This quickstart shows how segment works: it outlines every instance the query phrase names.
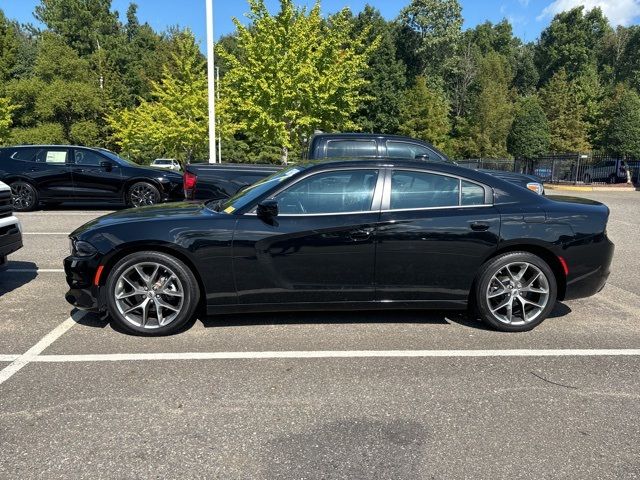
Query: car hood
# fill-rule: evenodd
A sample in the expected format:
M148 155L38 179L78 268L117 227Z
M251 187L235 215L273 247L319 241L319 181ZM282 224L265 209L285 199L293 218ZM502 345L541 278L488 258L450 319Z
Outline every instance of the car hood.
M130 223L136 223L154 220L170 220L192 218L202 216L217 216L222 214L217 213L206 207L205 202L177 202L173 203L160 204L144 207L127 209L106 215L93 220L89 222L72 232L70 236L76 237L88 231L117 224Z

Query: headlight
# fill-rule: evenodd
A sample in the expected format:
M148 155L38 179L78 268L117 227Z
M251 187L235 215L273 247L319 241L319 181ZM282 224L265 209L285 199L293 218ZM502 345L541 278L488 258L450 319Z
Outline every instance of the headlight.
M533 191L539 195L542 195L544 192L544 188L542 184L537 182L531 182L527 184L527 189Z
M89 257L95 254L97 251L90 243L83 241L71 239L70 243L71 243L70 247L72 256L83 257Z

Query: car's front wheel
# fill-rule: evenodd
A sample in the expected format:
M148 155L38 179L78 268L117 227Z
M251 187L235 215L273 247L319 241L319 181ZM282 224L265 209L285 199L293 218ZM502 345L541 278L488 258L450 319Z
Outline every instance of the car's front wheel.
M124 330L137 334L155 336L173 334L182 328L193 316L198 304L200 296L199 286L192 271L183 262L172 256L158 252L147 251L133 253L123 258L115 265L106 282L108 311L113 321Z
M39 198L37 190L29 183L22 181L15 181L10 184L12 206L15 211L23 212L33 210L39 203Z
M130 187L128 191L127 198L128 204L134 207L139 207L157 204L161 199L160 193L157 187L147 182L137 182Z
M511 252L499 256L487 262L481 269L476 283L475 296L475 304L481 319L497 330L509 332L519 332L531 330L545 320L554 307L557 296L557 284L554 273L545 261L539 257L527 252Z

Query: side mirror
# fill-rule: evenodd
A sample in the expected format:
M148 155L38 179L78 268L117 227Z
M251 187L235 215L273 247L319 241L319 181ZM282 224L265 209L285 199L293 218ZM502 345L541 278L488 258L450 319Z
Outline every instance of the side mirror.
M279 212L277 200L265 200L258 205L257 210L257 216L263 219L271 219L277 216Z
M101 161L100 163L100 167L104 168L108 171L110 171L113 167L113 163L109 161Z

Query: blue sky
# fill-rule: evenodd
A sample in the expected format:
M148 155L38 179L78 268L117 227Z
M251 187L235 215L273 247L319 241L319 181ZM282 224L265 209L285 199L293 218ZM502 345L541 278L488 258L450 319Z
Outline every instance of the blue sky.
M554 14L576 5L601 6L615 24L636 24L640 18L640 0L461 0L466 29L488 20L495 22L507 17L512 23L516 34L525 41L535 40ZM191 28L204 45L205 34L205 0L138 0L140 21L148 22L156 29L163 30L172 25L178 25ZM346 6L350 7L354 12L360 11L367 2L376 6L387 19L395 18L403 6L409 4L408 0L325 0L321 2L324 14L334 12ZM214 0L215 32L216 37L233 31L232 17L242 18L248 8L245 0ZM0 7L8 17L24 22L35 22L32 13L39 0L0 0ZM123 17L130 0L112 0L113 9L118 10ZM279 4L278 0L266 0L271 10L276 12ZM298 5L312 5L314 0L295 0Z

